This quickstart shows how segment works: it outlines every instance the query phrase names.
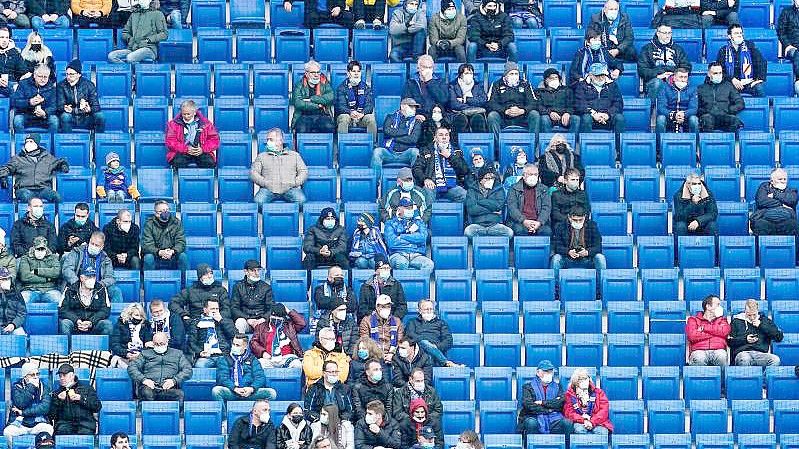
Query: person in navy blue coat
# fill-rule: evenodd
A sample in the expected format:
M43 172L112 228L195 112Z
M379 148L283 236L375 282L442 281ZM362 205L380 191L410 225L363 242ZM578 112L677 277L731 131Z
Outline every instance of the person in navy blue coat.
M699 133L699 120L697 115L698 107L697 87L689 85L689 74L686 68L680 67L675 70L675 74L669 78L666 86L658 91L656 133L673 132L684 132Z

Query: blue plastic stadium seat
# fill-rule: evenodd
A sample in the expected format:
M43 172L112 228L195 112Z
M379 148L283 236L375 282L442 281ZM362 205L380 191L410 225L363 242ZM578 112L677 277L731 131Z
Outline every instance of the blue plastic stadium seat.
M642 366L645 362L645 341L643 333L636 334L608 334L608 366Z
M261 96L254 99L255 131L265 131L274 128L279 128L286 132L289 130L288 113L288 100L285 93L280 96Z
M600 288L603 301L636 301L638 292L638 278L636 269L607 269L602 272L600 276Z
M253 93L255 97L286 97L289 93L289 70L287 64L280 63L278 64L253 64Z
M221 150L217 154L217 164L220 168L243 167L248 167L252 162L251 149L252 137L245 129L245 132L237 131L220 131L220 144ZM217 111L224 109L225 113L230 113L235 117L241 111L238 107L238 104L242 103L246 104L247 100L243 100L227 98L219 98L215 99ZM248 110L248 106L245 106L244 111ZM217 121L217 126L223 125ZM249 117L247 112L245 116Z
M437 296L437 301L471 301L472 281L471 270L436 270L435 272L435 281Z
M363 62L386 62L388 53L388 37L387 30L358 29L353 31L353 59Z
M668 217L668 204L655 201L640 201L632 203L632 224L633 234L638 237L639 251L639 256L641 251L640 247L641 239L650 240L656 240L667 235ZM649 182L654 182L651 178Z
M799 165L799 159L796 152L799 148L799 131L779 131L780 153L779 162L784 166L792 166Z
M377 180L373 168L343 168L340 170L341 188L341 197L342 201L375 201L377 196Z
M130 144L130 136L126 133L96 133L94 138L95 144L94 149L95 157L95 161L98 166L105 166L105 158L108 153L114 152L118 154L123 164L128 164L131 159Z
M771 301L771 307L774 323L784 332L791 333L795 333L799 332L799 304L793 300L782 300L778 301Z
M217 98L215 101L215 124L220 132L226 132L230 131L241 132L247 132L249 128L249 104L245 94L245 98ZM248 162L244 165L249 165L250 155L249 146L249 135L245 135L233 134L239 137L238 143L242 148L232 148L225 145L226 142L221 142L220 156L229 152L235 162ZM227 161L221 165L242 165L239 163L234 163ZM234 153L238 149L244 151ZM219 82L215 85L219 88Z
M483 434L511 434L515 432L517 421L517 403L514 401L480 401L479 406L481 423L491 423L491 426L485 426L482 430Z
M603 238L602 243L602 251L605 256L608 269L628 269L633 267L633 236L615 236L611 235Z
M220 252L220 241L218 237L200 237L188 236L186 239L186 252L190 261L190 269L195 269L199 263L207 263L215 270L220 268L219 260Z
M156 270L145 270L143 281L145 296L145 302L148 303L154 299L169 299L181 290L181 273L178 271Z
M774 400L794 400L799 399L799 390L796 389L799 387L799 379L795 375L791 376L794 372L793 368L789 366L780 366L776 367L766 367L766 381L768 398Z
M402 94L404 84L408 77L407 72L407 67L403 64L377 63L371 65L372 75L372 86L375 96L381 96L386 95L393 96ZM376 116L377 122L382 122L385 117ZM472 147L461 144L464 149ZM467 134L459 135L460 138Z
M623 202L596 202L591 205L591 219L596 222L602 236L606 236L627 235L627 204Z
M546 34L546 30L542 29L520 29L514 30L515 40L518 46L519 52L518 56L520 61L533 61L544 62L546 58L546 47L547 41Z
M310 167L307 181L302 188L307 197L313 198L317 201L335 201L336 197L336 188L338 179L338 175L335 169L323 167Z
M560 296L563 301L594 301L596 298L597 287L596 270L592 269L582 269L574 268L572 269L563 269L559 271L559 277L558 281Z
M260 260L261 249L259 237L226 237L224 249L225 265L225 269L238 269L244 266L246 260Z
M780 357L782 363L786 365L793 366L799 364L799 334L793 333L786 333L783 341L775 345L773 350L774 354Z
M265 17L266 11L266 5L262 2L252 2L245 0L231 0L230 5L230 23L232 27L239 27L262 28L266 23Z
M515 366L521 365L522 339L520 334L517 333L513 334L487 334L483 336L485 349L484 366L494 367Z
M717 366L685 366L683 369L684 383L684 396L687 401L700 400L706 400L719 398L721 394L721 368ZM698 433L711 433L709 432L695 432Z
M231 401L226 404L226 419L228 423L232 423L236 421L239 417L250 415L253 404L253 401ZM275 412L279 412L279 410L275 409Z
M450 360L456 360L461 364L471 367L479 366L480 362L480 336L473 333L467 334L453 334L453 347L448 351L447 355Z
M511 150L512 147L521 147L525 152L527 156L527 160L531 161L535 159L535 133L501 133L499 137L499 156L500 170L504 172L505 169L515 163L515 154Z
M552 333L556 334L560 332L560 303L553 301L542 302L523 302L523 312L524 334L541 333Z
M184 420L185 426L184 431L186 435L211 435L218 434L222 425L223 404L218 401L186 401L184 404Z
M394 270L393 277L403 285L406 297L409 302L416 302L421 300L430 298L430 276L431 272L427 270Z
M373 142L374 138L371 134L357 133L348 133L338 135L339 163L341 167L369 167L371 164L371 157L374 144Z
M774 97L774 128L775 132L780 132L784 130L790 130L795 129L796 118L799 113L799 99L791 97Z
M522 440L522 436L518 434L486 434L483 438L484 447L487 449L523 449Z
M566 333L600 333L602 330L602 301L565 301L564 301ZM572 364L572 366L582 366Z
M129 99L125 97L118 97L104 96L99 98L100 105L105 117L106 123L106 132L128 132L129 116L128 108L129 104Z
M297 136L297 150L300 154L307 165L312 166L333 167L333 134L315 134L299 133Z
M603 390L611 401L626 400L638 400L638 385L639 367L610 367L606 366L601 368L600 373L600 381Z
M142 435L146 437L152 435L176 435L179 431L179 416L180 406L179 402L169 401L153 401L151 402L142 402Z
M758 239L759 266L762 268L792 268L796 266L795 243L795 236L770 236L762 235Z
M184 97L198 97L206 99L210 96L211 90L211 64L176 64L175 68L176 78L182 80L175 86L175 95L177 98ZM204 30L200 33L213 33L220 30Z
M702 165L707 166L724 166L731 167L735 165L735 137L733 133L700 133L699 140L700 160Z
M473 302L461 301L446 301L438 303L439 316L449 324L452 333L472 333L476 332L477 313L477 304Z
M615 135L610 133L582 133L579 135L580 141L580 146L581 162L586 166L596 166L615 167L615 163L617 158Z
M685 405L683 400L650 400L647 405L648 411L648 431L658 436L657 434L683 434L685 430ZM688 447L690 447L690 435L684 435L688 440Z
M270 24L272 28L289 27L297 27L302 26L304 14L304 2L293 3L292 9L290 13L286 12L282 3L276 2L269 2L269 10Z
M466 237L443 237L433 236L431 244L432 258L435 264L436 269L466 269L468 266L468 241Z
M91 169L87 168L83 168L79 165L70 168L70 173L57 173L57 188L63 202L76 202L91 201L92 195L94 188Z
M136 132L143 131L162 131L170 117L168 106L164 104L163 100L159 99L145 98L135 98L133 102L134 108L134 129Z
M253 184L249 177L249 173L239 168L218 168L217 175L219 182L219 201L223 203L228 202L250 202L253 198Z
M33 335L29 337L29 342L30 346L29 351L31 356L36 356L50 354L69 354L69 338L65 335Z
M644 402L640 400L621 400L611 398L611 403L609 416L614 425L614 439L617 434L623 435L627 434L631 434L635 435L644 433L644 417L645 413ZM637 391L637 376L635 380Z
M707 167L705 170L705 181L709 189L713 194L717 201L740 201L741 196L740 187L740 176L737 168L729 167Z
M270 275L273 292L275 299L280 302L286 301L293 302L300 301L306 297L308 286L307 273L303 270L283 270L271 269Z
M644 302L615 301L620 298L614 296L610 296L610 301L607 302L608 330L609 333L624 334L629 334L642 333L644 326ZM603 292L603 298L607 297Z
M762 399L763 387L763 370L761 367L749 366L730 366L725 368L724 375L727 395L727 399L731 401L738 400L758 400Z
M735 433L743 434L748 433L769 433L769 402L766 400L733 400L731 408L732 412L732 428Z
M697 147L696 140L696 134L690 133L664 133L660 135L660 142L663 167L676 167L685 166L694 167L696 164L696 151ZM670 191L666 191L667 197L670 195Z
M217 0L196 0L191 4L192 28L196 29L201 28L211 28L220 29L226 27L225 3Z
M695 440L697 449L733 449L735 445L734 440L734 435L729 433L723 433L715 434L710 433L706 434L699 434L695 435ZM724 425L726 429L726 409L723 414L725 419ZM695 423L692 418L692 428ZM703 427L708 428L704 422L703 423ZM709 433L714 430L708 429ZM716 413L719 415L722 413Z
M659 268L670 268L674 266L674 238L667 236L641 236L637 238L638 248L638 265L640 269Z
M512 399L512 386L513 368L507 367L477 367L475 370L476 399L479 401L503 401Z
M58 305L49 303L30 303L26 305L27 310L26 319L24 326L25 331L29 335L49 335L58 333Z
M563 342L561 334L557 333L551 334L529 334L525 335L525 362L526 366L536 367L541 360L550 360L554 365L559 366L561 361L561 357Z
M109 52L114 49L114 32L110 29L77 29L77 35L78 57L82 62L106 62ZM48 41L48 48L51 43Z
M518 279L518 285L519 301L547 302L555 300L554 294L557 281L553 270L549 269L526 269L517 271Z
M169 32L167 40L160 42L158 54L160 62L175 63L191 63L193 56L193 31L190 29L171 29L167 30Z
M744 98L745 105L745 109L740 112L739 116L745 125L746 129L750 132L768 132L770 128L770 102L769 98L757 98L748 96ZM703 161L703 163L710 164L710 162Z
M656 163L657 145L656 134L652 133L625 132L620 135L621 160L624 167L637 166L641 166L654 167ZM627 107L625 103L625 116ZM625 170L625 175L627 174L627 170Z
M518 332L519 314L519 302L515 301L488 301L482 303L481 308L483 323L483 334L489 334L514 333Z
M470 382L472 369L464 367L433 367L433 384L442 401L466 401L470 400Z
M432 206L432 214L430 224L430 230L433 235L438 236L462 236L464 227L464 218L463 205L459 203L445 202L434 202Z
M508 268L510 245L508 237L493 237L477 236L472 239L474 263L473 264L474 268L478 270L485 269L503 269Z
M197 37L198 51L197 56L200 63L228 63L232 62L233 52L233 37L232 30L218 29L211 30L207 29L202 29L197 31Z
M52 53L53 61L68 61L72 59L74 43L75 43L72 30L70 29L46 28L39 31L43 40Z
M686 306L682 301L670 300L668 301L655 301L649 303L650 327L650 334L667 334L680 332L684 332L685 321L686 317Z
M292 270L301 268L302 250L302 242L300 237L267 237L264 239L266 247L267 267L271 270Z
M719 236L719 265L722 269L731 268L754 268L756 259L755 240L755 236Z
M160 97L169 96L171 92L171 66L167 64L144 64L135 66L136 82L136 93L137 97Z
M799 418L799 410L797 410L795 401L783 400L775 400L773 404L775 428L775 433L782 434L795 434L799 433L799 423L796 418Z
M555 435L551 434L547 435L534 434L527 436L528 449L536 448L547 449L564 449L567 447L565 441L565 436L561 435Z
M549 237L543 236L518 236L513 238L514 252L514 267L517 269L544 269L549 267L550 245L550 241Z
M691 268L683 270L684 296L684 300L689 301L700 300L711 294L716 295L720 295L721 275L719 268Z
M660 197L660 174L657 168L650 167L627 167L624 172L624 182L625 200L628 202L634 202L657 201ZM652 150L654 154L654 136L652 139Z
M84 335L76 334L71 336L70 351L105 351L109 350L109 335Z
M296 203L267 203L262 205L262 211L265 225L263 231L263 236L295 236L299 234L299 205ZM224 219L224 211L223 213L223 221Z
M186 449L224 449L225 445L225 435L186 435Z
M315 28L313 32L314 60L322 62L347 62L349 54L349 41L348 30L336 28Z
M591 166L586 168L585 173L585 182L587 194L591 202L602 201L618 201L620 193L620 172L617 168Z
M279 63L297 63L307 61L310 56L310 34L309 30L297 28L274 29L275 43L274 41L275 55L275 61Z
M462 431L462 429L470 429L475 428L476 414L475 407L476 403L472 401L443 401L442 404L444 412L442 416L442 429L447 434L456 434Z
M637 69L636 64L632 63L624 63L623 66L624 69L620 76L616 81L621 93L625 97L637 97L641 91L641 84Z
M606 435L592 434L575 435L570 436L570 449L606 449L608 444L608 438Z
M180 449L182 446L182 437L179 435L173 435L152 435L151 436L143 435L143 449Z
M651 132L651 113L652 103L649 98L633 98L629 97L624 99L624 105L625 127L626 131L638 131L646 133Z
M710 268L716 266L716 255L715 238L712 236L678 236L678 258L681 268Z
M163 131L148 131L136 133L135 140L134 149L136 164L139 171L143 168L166 168L168 165L165 155L165 146L164 148L165 135Z
M111 434L119 431L135 435L136 431L136 410L137 406L136 402L127 400L123 401L104 400L102 408L99 413L99 430L100 434Z
M214 169L206 168L183 168L178 173L178 182L179 200L182 202L192 202L213 203L215 196L215 180Z
M578 49L584 45L584 33L577 29L569 27L576 23L577 10L577 3L566 0L561 0L553 2L548 2L544 9L544 16L551 22L567 28L549 28L550 38L551 53L550 60L556 62L571 61Z
M81 167L88 166L90 161L90 141L85 135L79 134L59 134L53 135L54 141L53 140L54 155L58 158L65 158L72 167Z
M750 202L754 202L756 193L758 188L762 183L770 180L770 173L773 169L767 165L754 165L744 167L744 178L745 182L744 184L746 201Z
M652 366L666 366L683 365L685 358L685 334L650 334L648 342L649 346L649 364Z
M594 334L570 334L566 333L566 359L567 365L574 366L590 366L597 367L603 365L603 345L604 339L602 333Z
M115 368L100 368L95 371L95 380L98 397L104 404L108 401L131 401L133 388L131 379L126 370ZM135 428L135 418L133 422Z
M720 235L749 235L748 223L749 213L747 204L740 202L731 202L717 201L718 215L719 213L717 222Z

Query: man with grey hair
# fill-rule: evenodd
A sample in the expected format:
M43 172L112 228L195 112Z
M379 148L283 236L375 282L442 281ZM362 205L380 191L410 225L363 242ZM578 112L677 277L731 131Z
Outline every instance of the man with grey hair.
M511 228L516 236L542 236L551 235L551 200L548 187L541 183L538 164L529 163L524 166L521 178L509 189L507 197L507 215L505 223Z
M275 200L281 199L285 201L298 203L302 205L305 201L305 196L301 188L308 177L308 170L301 156L296 152L284 145L284 135L282 130L278 128L268 130L265 151L259 153L252 165L250 172L250 180L260 188L255 195L254 201L259 204L269 203Z
M33 71L33 76L20 81L15 92L11 96L11 106L15 111L13 122L15 132L22 133L28 128L32 127L39 128L47 128L49 133L56 133L59 129L59 119L57 113L57 91L55 82L50 78L51 70L47 65L43 64L36 67Z
M787 172L781 168L773 169L769 180L760 184L755 197L756 209L749 220L754 235L796 235L797 229L796 209L797 203L797 189L788 186Z
M305 71L304 75L295 85L292 93L291 102L294 107L294 113L292 127L296 133L332 133L334 129L332 116L335 93L327 76L322 74L320 63L310 59L304 66Z
M119 268L135 270L139 270L141 265L140 256L140 229L138 225L133 222L133 218L131 212L126 209L121 209L113 219L103 227L103 232L106 237L106 242L105 251L111 259L112 263L115 268Z
M203 115L193 100L186 100L181 103L179 114L167 123L166 128L165 145L167 149L166 161L176 168L185 168L195 166L199 168L212 168L216 166L217 158L217 151L220 145L219 134L214 124Z
M781 342L784 337L783 332L763 313L759 311L758 301L749 298L745 303L744 311L732 317L731 330L728 338L731 351L731 359L734 365L743 366L780 366L780 356L768 353L772 342Z

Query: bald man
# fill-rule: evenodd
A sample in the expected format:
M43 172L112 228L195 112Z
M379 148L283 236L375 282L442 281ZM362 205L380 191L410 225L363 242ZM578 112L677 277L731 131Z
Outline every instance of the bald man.
M192 377L192 366L181 350L169 347L169 337L167 333L159 332L153 336L153 347L142 351L140 356L133 361L128 367L128 372L136 387L137 395L140 400L150 401L157 400L162 401L183 400L184 393L180 388L183 382Z
M797 235L796 211L797 201L797 189L788 186L787 172L783 169L777 168L772 171L769 181L763 182L759 187L756 194L756 210L752 215L750 221L753 233L757 235Z

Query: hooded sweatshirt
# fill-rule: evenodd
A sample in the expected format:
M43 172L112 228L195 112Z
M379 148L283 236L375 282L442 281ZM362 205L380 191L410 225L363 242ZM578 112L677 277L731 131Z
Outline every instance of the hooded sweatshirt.
M308 254L318 254L322 247L327 245L333 257L338 254L347 254L348 248L348 240L345 233L345 228L339 224L338 215L333 208L328 207L323 209L320 214L316 224L306 231L303 241L303 251ZM336 222L335 226L331 229L325 228L323 223L325 218L331 213Z

